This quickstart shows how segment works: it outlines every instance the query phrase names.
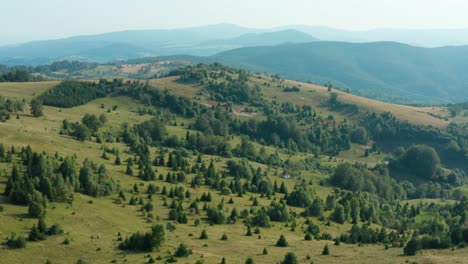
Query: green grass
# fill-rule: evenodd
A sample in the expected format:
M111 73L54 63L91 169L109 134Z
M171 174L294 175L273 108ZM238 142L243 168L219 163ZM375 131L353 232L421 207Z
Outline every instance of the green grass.
M109 160L100 159L102 145L95 142L80 142L59 134L62 120L79 121L85 113L103 114L109 117L105 129L118 131L123 121L133 125L152 117L137 114L138 105L132 100L126 97L108 97L95 100L85 105L67 109L44 107L45 117L35 118L26 113L20 115L20 119L13 119L1 124L0 142L8 146L13 145L17 147L29 145L36 151L45 151L51 154L57 152L61 155L77 155L80 162L86 158L106 165L110 175L119 182L127 198L127 202L120 204L114 203L117 195L95 198L76 193L72 204L52 203L48 205L46 220L48 225L59 223L66 233L40 242L29 242L24 249L10 250L0 246L0 263L44 263L48 258L54 263L74 263L80 258L91 263L110 263L113 259L118 263L147 263L147 253L124 253L117 249L117 232L121 233L123 237L137 231L147 232L152 224L158 223L167 224L168 208L163 206L162 196L158 194L152 197L154 208L154 218L150 224L138 206L131 206L127 204L131 196L140 197L147 201L146 193L135 194L131 191L134 184L138 184L141 191L145 191L149 183L124 174L125 165L113 166L115 156L111 155ZM164 258L171 255L180 242L186 243L194 252L190 257L179 260L179 263L193 263L201 259L206 263L219 263L224 256L228 263L244 263L248 256L254 257L255 263L275 263L281 260L287 252L295 252L301 263L404 263L408 261L417 261L421 263L462 263L468 256L468 249L426 251L415 257L402 257L402 248L392 248L385 250L383 245L347 245L333 246L333 241L304 241L302 229L305 218L298 218L296 231L292 231L282 223L275 222L271 229L261 229L260 237L255 234L250 237L245 236L246 228L240 221L233 225L217 225L211 226L205 221L198 227L194 226L195 219L203 219L206 214L202 211L200 215L188 214L189 224L172 223L177 227L175 231L167 233L167 241L160 251L149 253L154 258L160 256ZM0 196L0 204L5 209L0 214L0 236L2 240L14 232L20 235L26 235L30 227L38 220L27 217L27 207L9 204L5 196ZM301 184L301 178L314 183L310 187L314 189L318 196L324 198L333 191L330 187L319 185L320 181L324 180L329 176L317 171L299 170L300 177L289 179L279 178L282 169L272 168L267 176L273 181L284 182L290 191L295 184ZM229 198L212 190L213 200L212 205L216 205L223 199L229 212L234 206L240 211L251 207L250 195L257 197L261 206L269 205L271 201L256 194L249 194L242 197L232 196L234 204L227 204ZM0 95L16 97L24 94L28 101L34 94L49 88L54 84L39 83L35 85L0 86ZM374 163L380 161L384 156L371 156L367 158L361 158L362 154L354 148L348 152L344 152L339 158L348 160ZM343 225L332 223L329 227L317 219L311 218L322 230L336 236L350 229L352 224L347 223ZM167 129L170 135L185 136L190 120L177 117L177 126L168 125ZM194 175L189 174L186 183L179 185L189 189L193 198L210 191L206 186L194 189L189 188L189 183ZM3 192L11 165L2 163L0 167L0 192ZM208 163L213 159L218 170L225 170L226 158L204 155L204 162ZM110 147L115 147L120 150L122 161L133 156L127 153L128 147L121 143L105 143ZM302 159L311 155L302 153L290 156L283 150L279 150L282 158L295 160ZM280 248L274 246L281 233L285 235L290 247ZM330 245L331 256L322 256L321 252L325 244ZM208 231L209 240L198 240L202 228ZM168 168L154 167L158 174L167 174ZM171 184L157 180L152 183L170 188ZM339 161L328 162L328 157L323 157L322 162L335 166ZM107 114L107 108L117 105L117 110ZM233 147L241 141L235 136L231 143ZM227 241L219 240L225 232L229 236ZM266 147L266 153L273 153L276 148ZM65 238L71 239L70 245L62 245ZM299 213L304 209L289 207L292 211ZM260 166L265 170L266 166L252 162L253 167ZM151 148L151 154L153 159L157 148ZM264 248L268 249L268 255L261 254ZM187 209L189 201L185 200L183 206ZM275 199L280 199L282 195L277 194ZM106 106L101 110L101 104ZM261 146L256 144L257 150ZM307 254L311 259L307 261Z
M0 83L0 94L4 96L13 98L29 100L59 83L58 81L50 81L46 82L39 82L11 83L5 82L7 83Z

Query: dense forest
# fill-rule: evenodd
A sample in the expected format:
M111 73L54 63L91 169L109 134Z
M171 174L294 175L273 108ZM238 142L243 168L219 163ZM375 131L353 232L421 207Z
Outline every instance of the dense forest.
M18 69L13 69L0 75L0 82L30 82L43 81L46 79L40 75L33 75L28 71L21 69L16 68Z
M122 86L122 80L118 80L116 79L111 82L103 79L96 83L71 80L67 80L62 82L53 88L40 95L38 99L42 101L44 105L68 108L84 104L97 98L104 97L118 87Z
M412 144L424 144L429 145L436 149L444 164L453 168L460 168L467 172L468 170L468 132L464 124L459 124L451 123L447 129L441 129L428 126L420 126L401 121L397 119L389 113L381 114L369 114L363 121L363 125L367 130L372 139L383 149L390 151L394 150L399 146L408 147Z

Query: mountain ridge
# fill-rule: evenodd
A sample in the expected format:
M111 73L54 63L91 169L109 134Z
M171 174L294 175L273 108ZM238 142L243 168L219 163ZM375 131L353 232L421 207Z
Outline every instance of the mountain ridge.
M353 43L335 42L313 42L302 44L291 44L260 48L250 47L237 49L220 53L212 58L234 66L246 67L251 70L281 75L288 78L321 83L331 82L342 89L350 89L354 92L367 97L382 99L389 101L403 103L450 103L468 100L468 93L465 88L468 81L462 73L467 57L468 46L432 48L421 48L394 42Z

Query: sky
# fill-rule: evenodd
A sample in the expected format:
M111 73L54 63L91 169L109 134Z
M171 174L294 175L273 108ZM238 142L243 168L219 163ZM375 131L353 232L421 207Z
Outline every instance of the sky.
M248 27L261 28L290 25L303 25L324 26L352 30L365 30L379 28L468 28L468 1L464 0L270 0L13 0L0 0L0 44L9 44L44 39L53 39L77 35L92 34L133 29L159 29L188 27L222 23L230 23Z

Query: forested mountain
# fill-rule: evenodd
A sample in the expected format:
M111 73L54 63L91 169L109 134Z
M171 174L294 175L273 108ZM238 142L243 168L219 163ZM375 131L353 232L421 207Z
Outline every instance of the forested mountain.
M464 72L468 64L468 46L432 48L420 48L392 42L361 43L363 44L336 42L311 42L313 43L281 45L269 47L250 47L233 50L218 54L212 58L235 66L243 66L256 71L280 74L287 78L324 84L329 82L333 85L345 89L349 89L353 92L368 97L403 103L445 103L465 101L468 99L468 77Z

